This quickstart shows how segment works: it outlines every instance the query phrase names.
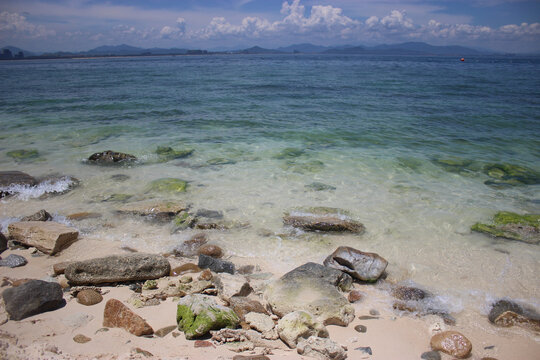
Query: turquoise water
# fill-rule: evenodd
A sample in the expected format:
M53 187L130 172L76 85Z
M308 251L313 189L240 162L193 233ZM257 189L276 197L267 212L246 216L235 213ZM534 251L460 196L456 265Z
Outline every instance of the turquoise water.
M410 280L452 295L467 303L472 291L488 296L517 296L537 304L540 285L535 281L540 255L537 245L494 240L468 230L476 221L488 221L497 210L540 213L540 187L536 182L518 186L489 186L484 183L494 180L483 169L489 163L509 163L540 172L540 60L535 58L468 58L464 63L454 58L305 55L227 55L0 62L0 170L21 170L35 176L57 173L77 176L83 185L66 195L39 200L44 191L30 191L0 203L1 224L44 207L59 217L78 211L96 211L109 216L77 225L86 237L121 242L144 251L166 251L190 235L190 230L171 235L170 228L112 216L119 203L106 200L119 193L132 195L129 201L154 198L189 202L193 209L221 210L227 220L240 225L228 231L210 231L211 238L233 256L252 257L281 264L284 270L305 260L319 261L341 243L381 254L390 261L389 275L395 282ZM297 233L282 226L282 214L295 206L336 206L353 212L368 228L362 236ZM92 153L109 149L134 154L141 160L138 165L116 169L91 166L84 162ZM148 193L148 183L163 176L189 180L188 192L173 196ZM157 146L194 149L193 156L161 163L155 152ZM18 162L6 153L19 149L37 149L40 157ZM131 177L125 182L112 181L111 176L120 173ZM316 192L310 185L315 182L331 186ZM459 165L444 166L447 159ZM293 147L288 156L281 152Z

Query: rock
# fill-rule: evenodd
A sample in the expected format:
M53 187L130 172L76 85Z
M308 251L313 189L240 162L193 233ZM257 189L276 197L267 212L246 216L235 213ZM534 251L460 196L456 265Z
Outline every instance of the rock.
M53 271L56 276L63 274L64 274L66 267L72 263L74 262L72 261L67 261L63 262L57 263L53 265Z
M360 301L364 298L364 294L361 291L357 290L352 290L348 295L348 301L351 303L359 302Z
M354 327L355 331L356 331L360 333L366 333L367 331L367 327L363 325L357 325Z
M39 154L38 150L34 149L21 149L19 150L15 150L7 152L6 155L14 159L15 161L20 162L30 162L35 161L39 159Z
M102 215L98 213L90 212L78 212L80 213L75 213L71 214L66 217L69 220L75 221L79 221L89 219L99 218L103 216Z
M441 351L452 356L459 358L466 358L470 353L472 349L472 344L465 336L460 333L456 331L446 331L434 335L431 339L430 344L433 350Z
M80 304L88 306L94 305L100 303L103 299L102 295L96 291L91 289L88 289L78 292L77 296L77 300Z
M113 299L109 299L105 305L103 327L122 328L136 336L148 335L152 335L154 331L143 318L133 312L119 300Z
M139 253L134 254L120 255L114 255L102 258L97 258L73 263L67 266L65 273L66 277L72 285L82 285L108 283L124 281L140 281L158 278L166 276L170 273L170 265L165 257L158 255Z
M172 194L176 194L183 193L187 191L188 183L184 180L179 179L175 178L161 178L151 182L148 188L148 191L151 191Z
M283 222L288 225L308 231L343 232L362 233L365 229L363 225L350 217L347 212L339 209L322 207L313 207L311 208L300 208L285 214L283 218Z
M198 280L202 280L209 281L213 279L213 275L211 271L208 269L204 269L200 274L198 278Z
M246 355L248 356L241 355L237 355L233 356L233 360L271 360L270 358L264 355L260 354L261 355Z
M233 263L228 261L218 259L202 254L199 255L198 264L199 268L204 269L209 269L216 273L224 273L234 274L235 270L235 267Z
M421 300L430 296L430 294L421 289L413 287L403 286L399 286L394 288L391 293L394 298L405 301L417 301Z
M312 191L323 191L336 190L336 187L319 182L314 182L308 185L305 185L305 188Z
M486 181L486 185L502 186L531 185L540 184L540 173L529 168L522 166L510 164L506 164L488 164L483 168L484 173L493 179L492 181Z
M8 245L8 241L6 237L0 232L0 253L4 252L7 249Z
M206 347L215 347L210 341L200 340L195 340L194 345L195 348Z
M276 328L279 336L290 348L295 348L298 342L302 338L307 338L313 335L320 337L328 337L329 335L325 326L321 323L310 313L303 311L295 311L286 315L278 321Z
M170 271L170 276L180 276L189 273L197 273L201 271L201 269L196 265L192 263L187 263L176 267Z
M540 244L540 214L535 214L521 215L510 212L498 212L493 219L494 225L478 223L474 224L471 228L472 231L480 232L495 237L499 237L514 240L521 241L532 244Z
M136 354L140 354L146 357L154 357L154 355L150 352L146 350L142 349L138 347L137 347L133 349L132 348L132 352Z
M438 351L428 351L430 352L425 352L421 354L421 359L428 360L441 360L441 357Z
M6 310L12 320L21 320L30 316L49 311L55 310L65 305L62 289L59 284L38 280L33 280L18 287L10 288L6 289L2 294L4 301Z
M23 256L14 254L10 254L10 255L0 261L0 267L8 267L13 268L23 266L27 264L27 261Z
M158 146L156 152L159 156L162 161L167 161L176 159L180 158L184 158L190 156L194 151L194 149L192 149L174 150L172 147Z
M202 233L198 233L178 246L174 248L173 252L174 252L175 256L182 256L189 257L196 256L198 250L202 245L206 244L208 240L206 234Z
M112 180L120 182L123 182L131 178L129 175L123 174L115 174L110 177L111 181Z
M265 314L267 315L268 313L264 306L258 301L250 299L246 297L235 296L229 299L229 305L240 318L243 322L245 319L245 315L252 312L257 313Z
M81 344L86 343L92 340L92 339L82 334L78 334L73 337L74 342L81 343Z
M386 260L377 254L364 252L347 246L340 246L329 256L323 262L325 266L331 267L342 271L359 280L373 282L377 280L382 275L388 264Z
M372 351L371 347L360 347L353 349L356 350L361 351L363 353L368 355L372 355Z
M101 152L92 154L88 159L89 163L101 165L115 165L130 164L136 161L137 159L135 156L128 154L108 150Z
M279 336L275 327L274 322L270 316L262 313L255 312L251 312L245 315L245 322L252 328L256 330L261 333L263 338L272 340L276 340Z
M200 255L202 254L208 256L216 258L221 258L223 254L222 250L219 246L215 245L207 244L208 245L203 245L197 250L197 254Z
M13 280L11 285L14 287L17 287L29 282L35 279L33 279L23 278L25 279L21 279Z
M528 309L514 302L507 300L499 300L493 304L488 317L489 321L494 324L503 327L509 327L515 325L530 329L534 331L540 332L540 315L536 313L533 309Z
M207 160L207 164L210 165L222 165L235 164L236 162L235 160L218 157L219 158L214 158Z
M323 360L343 360L347 358L346 349L335 342L327 338L323 338L315 336L310 336L309 338L300 340L297 345L297 350L298 354Z
M302 149L294 148L289 147L284 149L277 154L273 156L276 159L287 159L296 158L301 156L306 152Z
M123 206L117 210L117 213L125 215L129 215L145 217L159 221L170 221L175 218L178 214L187 209L187 206L176 202L165 202L145 201L132 203Z
M244 265L240 267L236 271L238 274L247 275L253 274L253 273L255 270L255 266L253 265Z
M238 326L240 320L233 310L222 305L218 305L212 297L198 294L196 295L187 295L179 301L177 309L177 321L179 330L184 331L186 339L191 339L205 335L211 330L218 330L224 328L234 328Z
M213 277L213 281L218 291L219 296L223 301L229 302L229 299L235 296L245 297L251 293L253 289L251 287L249 283L244 276L238 276L232 275L228 273L221 273Z
M354 309L343 295L337 289L347 290L351 286L352 280L350 276L338 270L313 263L307 263L289 272L276 281L268 285L264 293L264 297L273 313L281 317L296 310L303 310L313 314L321 319L325 325L331 324L335 325L346 326L354 319Z
M23 172L19 171L0 171L0 198L11 194L17 192L13 187L30 187L34 186L38 183L35 178Z
M195 215L198 217L202 217L210 219L222 219L223 217L223 213L220 211L204 209L198 209Z
M52 217L47 211L42 209L42 210L39 211L32 215L27 216L22 218L20 221L47 221L52 219Z
M176 325L172 325L162 328L158 329L160 330L155 331L155 335L159 337L164 337L173 331L176 330L177 326Z
M62 224L50 221L45 222L39 221L24 221L12 223L8 226L10 236L14 239L28 246L32 246L47 254L52 255L57 253L68 246L78 238L78 231L75 229Z

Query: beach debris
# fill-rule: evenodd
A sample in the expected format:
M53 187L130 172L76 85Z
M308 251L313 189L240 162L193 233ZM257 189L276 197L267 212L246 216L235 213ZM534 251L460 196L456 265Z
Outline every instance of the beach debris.
M363 233L365 229L361 223L353 219L348 212L337 208L319 207L311 207L309 208L298 208L286 213L283 218L284 224L297 228L308 231L339 232Z
M21 221L47 221L52 219L52 216L45 210L43 209L31 215L21 218L20 222Z
M23 172L19 171L0 171L0 198L7 196L16 192L16 188L25 187L31 187L37 185L37 180L33 177Z
M246 314L244 318L246 323L253 329L261 333L264 339L275 340L279 338L275 324L272 318L268 315L262 313L256 312L251 312Z
M470 341L462 334L456 331L446 331L444 332L438 333L433 336L430 341L430 344L433 350L437 350L458 358L466 358L470 353L472 349L472 345Z
M5 304L5 308L12 320L21 320L30 316L49 311L55 310L64 306L66 302L63 297L62 287L56 283L39 280L32 280L20 286L6 289L2 294L3 299Z
M105 165L115 165L130 164L136 161L138 159L133 155L127 154L125 153L117 152L110 150L106 150L106 151L95 153L88 158L88 162L92 164Z
M228 261L223 260L214 258L200 253L198 260L198 264L199 268L204 269L209 269L216 273L224 273L234 274L235 270L235 267L233 263Z
M82 285L108 283L126 281L138 281L155 279L166 276L170 273L170 265L166 258L160 255L139 253L134 254L116 255L100 258L96 258L88 260L70 263L65 270L65 275L71 285Z
M311 336L306 339L301 339L296 346L298 354L323 360L343 360L347 358L346 347L340 345L332 340L328 338L319 337L315 336Z
M165 222L173 219L188 208L186 205L176 202L164 201L160 202L152 201L142 201L127 204L117 209L116 212L120 214L144 217L151 220L161 221Z
M360 333L366 333L367 331L367 327L363 325L359 325L361 324L354 326L355 331L356 331Z
M171 325L159 329L155 331L155 335L159 337L164 337L173 331L177 329L177 325Z
M325 326L312 314L305 311L294 311L286 315L278 321L276 328L280 339L284 342L291 348L295 348L301 338L307 338L313 335L320 337L328 337L329 334Z
M258 301L250 298L240 296L236 296L229 299L229 305L239 317L241 321L245 321L245 315L249 313L259 313L268 315L269 314L265 307Z
M391 292L392 296L397 299L405 301L418 301L431 296L429 293L421 289L415 287L405 286L396 286Z
M532 244L540 244L540 214L529 214L521 215L510 212L497 212L493 218L493 225L478 223L474 224L471 228L472 231L480 232L491 236L521 241Z
M488 317L490 322L498 326L505 327L518 326L538 332L540 332L540 314L536 313L533 309L529 309L509 300L502 299L497 301L493 304Z
M147 188L147 192L152 192L150 191L163 193L174 194L182 193L187 192L188 182L184 180L175 178L163 178L152 181Z
M29 262L23 256L15 254L10 254L5 258L0 260L0 267L8 267L13 268L23 266L27 264Z
M82 334L78 334L73 337L73 341L81 344L86 343L92 340L92 339Z
M11 238L25 245L34 247L46 254L53 255L59 252L77 240L79 232L76 229L53 221L22 221L9 224L8 228Z
M362 281L375 282L382 275L388 264L387 260L375 253L363 252L354 248L345 246L340 246L330 255L324 260L323 264L326 266L337 269L349 274L354 278Z
M76 297L77 298L77 302L83 305L89 306L94 305L99 303L103 300L103 296L98 292L92 289L84 289L86 290L79 291Z
M441 360L441 356L439 352L437 351L429 351L421 354L421 359L428 360Z
M6 237L0 231L0 253L4 252L8 247L8 241Z
M238 275L234 275L224 272L219 274L218 274L213 277L213 282L215 285L218 292L218 296L224 301L229 302L230 298L237 296L244 297L249 295L253 290L248 281L244 276Z
M350 276L338 270L314 263L307 263L292 270L268 285L264 293L264 297L273 313L281 317L291 312L299 310L306 311L318 317L326 325L334 325L347 326L354 318L354 309L338 289L348 290L353 282Z
M122 328L136 336L148 335L152 335L154 332L151 326L141 317L132 311L120 301L116 299L109 299L105 306L104 313L103 326L111 328Z
M203 336L211 330L219 330L223 328L235 328L239 325L240 320L233 310L227 307L217 304L214 298L206 295L196 294L184 296L178 303L177 310L177 317L178 329L184 331L186 339L191 339Z
M207 245L202 245L197 251L198 255L202 254L215 258L221 258L223 255L223 251L219 246L210 244L205 244Z

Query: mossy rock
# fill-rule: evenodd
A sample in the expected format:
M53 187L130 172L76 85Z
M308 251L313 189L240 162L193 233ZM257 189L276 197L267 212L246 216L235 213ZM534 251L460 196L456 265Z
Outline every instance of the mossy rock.
M325 165L322 161L316 160L308 160L310 161L302 162L288 161L281 167L285 170L288 170L293 172L302 174L319 172L324 169Z
M174 194L178 193L182 193L187 192L188 182L180 179L174 178L161 178L163 179L158 179L151 182L149 187L149 191L154 191L158 192Z
M540 215L534 214L521 215L510 212L500 212L494 215L493 222L495 224L488 224L476 223L471 228L472 231L480 232L491 236L521 241L532 244L536 244L540 243Z
M150 290L157 289L158 287L158 285L157 280L146 280L142 287L143 290Z
M306 189L313 191L327 191L336 190L336 187L326 184L319 182L313 182L313 183L306 185L305 186Z
M209 159L207 162L208 165L223 165L236 164L236 161L231 159L223 158L220 157L218 158Z
M239 318L233 310L224 306L217 304L213 297L197 294L193 295L187 295L178 302L176 318L179 330L184 331L187 340L201 337L207 334L211 330L219 330L225 328L236 328L240 322Z
M8 156L14 159L15 161L20 162L32 162L45 160L41 158L40 159L38 150L34 149L24 150L26 149L21 149L19 150L15 150L7 152L7 156Z
M171 147L162 146L158 146L156 150L156 154L159 155L160 159L167 161L187 157L193 154L194 150L194 149L175 150Z
M275 159L287 159L296 158L302 156L305 152L304 150L296 148L289 147L284 149L274 156Z
M129 199L133 197L133 195L129 194L120 194L116 193L109 196L102 200L104 202L119 202L124 203L128 201Z
M478 164L473 161L468 159L456 158L437 158L432 160L435 164L439 166L447 172L456 173L463 175L467 174L474 173L480 170L482 168Z
M408 157L398 157L397 160L398 164L400 167L410 169L415 171L419 170L422 166L423 165L423 161L419 159Z
M184 230L191 227L196 223L197 219L187 211L184 211L179 214L173 219L173 228L172 232L174 233L181 230Z
M500 164L489 164L485 166L483 170L485 174L494 179L496 181L486 182L486 185L503 186L529 185L540 184L540 173L532 169L522 166L504 163Z

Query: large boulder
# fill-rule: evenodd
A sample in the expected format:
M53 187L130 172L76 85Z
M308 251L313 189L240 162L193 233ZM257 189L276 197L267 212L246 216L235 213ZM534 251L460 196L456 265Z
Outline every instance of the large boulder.
M101 258L97 258L84 261L74 262L68 265L65 270L65 275L71 285L81 285L107 283L127 281L140 281L144 280L155 279L169 275L170 271L170 265L168 261L165 257L159 255L139 253L134 254L120 255L115 255Z
M338 289L345 291L351 287L352 279L349 275L338 270L314 263L306 263L284 275L276 281L268 285L264 293L264 297L274 314L282 317L291 312L302 310L310 313L316 316L326 325L332 324L346 326L354 319L354 309Z
M187 295L180 300L177 307L177 317L178 329L184 332L186 339L191 339L203 336L210 332L210 330L219 330L225 328L236 328L240 320L233 310L224 306L217 304L213 297L205 295L196 294L194 295Z
M30 316L49 311L55 310L65 305L62 289L60 284L38 280L32 280L20 286L6 289L2 294L6 310L12 320L21 320Z
M520 305L512 301L503 299L497 301L493 304L488 317L490 322L498 326L505 327L518 326L530 329L537 332L540 332L540 315L534 310Z
M305 356L314 358L322 360L343 360L347 358L346 348L345 348L332 340L328 338L323 338L315 336L310 336L309 338L300 340L297 345L297 350L298 354Z
M521 241L532 244L540 244L540 214L533 214L521 215L510 212L498 212L493 218L493 224L488 224L476 223L471 228L472 231L480 232L491 236Z
M362 233L365 229L361 223L353 219L348 212L340 209L321 207L313 207L311 208L299 208L285 214L283 220L284 224L288 225L308 231L342 232Z
M115 211L120 214L127 215L139 216L160 221L169 221L171 220L180 213L188 209L186 205L176 202L170 202L142 201L125 205Z
M21 222L12 223L7 227L12 238L26 245L35 247L41 251L48 254L53 255L65 248L78 239L78 231L75 229L62 224L50 221L23 221Z
M35 186L37 182L35 178L23 172L19 171L0 171L0 198L8 195L14 192L16 192L13 188L17 186L28 187Z
M290 348L295 348L298 342L302 338L307 338L311 336L328 337L329 334L325 326L320 322L310 313L303 311L296 311L288 314L278 321L276 328L279 336Z
M324 260L324 265L330 267L346 272L354 278L364 281L373 282L377 280L382 275L388 264L387 260L375 253L362 252L351 247L344 246L340 246L330 255Z
M88 159L89 164L90 163L102 165L117 165L136 162L137 158L134 156L129 154L108 150L101 152L92 154Z
M134 335L138 336L147 335L152 335L154 332L151 326L141 317L132 311L120 301L115 299L111 299L105 304L103 326L105 327L118 328L122 328Z

